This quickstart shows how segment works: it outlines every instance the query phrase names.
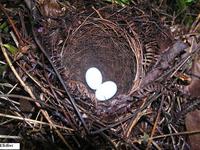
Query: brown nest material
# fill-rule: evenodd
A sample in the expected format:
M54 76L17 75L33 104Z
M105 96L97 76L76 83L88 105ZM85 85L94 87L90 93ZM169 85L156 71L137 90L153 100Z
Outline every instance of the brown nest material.
M59 31L55 31L50 33L43 33L43 38L46 37L49 46L49 41L53 41L51 44L53 48L49 50L52 60L59 70L67 86L70 93L82 107L88 111L96 115L101 115L102 118L106 119L107 109L111 114L116 113L117 110L116 105L125 104L129 97L139 86L141 80L141 76L144 74L142 64L143 59L142 46L139 40L139 35L135 32L133 28L126 29L124 25L119 25L116 15L108 19L105 19L93 12L93 15L87 16L88 13L81 14L74 17L67 27ZM118 90L115 96L111 99L105 102L100 102L95 98L94 93L87 85L85 79L85 73L90 67L95 67L101 70L103 77L103 82L109 80L113 81L117 84ZM63 44L57 45L58 41L63 41ZM124 22L127 20L122 20L120 21ZM106 8L108 11L110 8ZM128 27L127 23L126 27Z

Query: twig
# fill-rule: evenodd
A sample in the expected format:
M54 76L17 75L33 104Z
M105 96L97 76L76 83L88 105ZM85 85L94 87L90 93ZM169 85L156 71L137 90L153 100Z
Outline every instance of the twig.
M176 133L166 134L157 136L150 138L150 140L159 139L159 138L163 138L171 136L175 136L184 135L199 134L200 134L200 130L196 130L192 131L188 131Z
M58 108L55 106L51 106L40 100L38 100L25 96L13 94L0 94L0 98L8 97L11 98L15 98L27 100L32 102L36 102L41 104L42 105L43 105L48 108L53 110L57 110ZM20 104L18 102L14 101L11 102L13 103Z
M4 117L13 119L18 120L26 121L30 123L31 124L37 124L46 125L50 127L51 127L53 126L49 123L40 121L27 118L22 118L24 117L10 115L6 114L0 113L0 117ZM58 128L70 131L73 131L73 129L58 125L56 125L54 124L55 127Z
M93 6L92 8L97 14L101 19L104 19L98 10Z
M0 135L0 139L4 138L5 139L21 139L21 137L19 136L14 136L4 135Z
M135 118L132 118L130 122L131 122L129 126L126 131L126 135L125 133L126 138L128 138L130 136L131 132L134 127L138 122L139 119L144 115L145 115L144 111L142 111L138 113ZM146 102L147 98L145 98L143 104L140 106L143 107Z
M7 16L8 20L12 27L16 35L18 40L21 41L20 39L21 39L18 31L10 17L9 17L7 13L2 5L3 4L0 4L0 8L5 15ZM20 44L22 44L21 42Z
M164 101L164 97L162 97L161 103L159 108L155 122L151 133L150 140L149 138L146 150L148 150L149 149L152 142L152 139L151 139L153 136L157 127L158 122L160 117L161 112Z

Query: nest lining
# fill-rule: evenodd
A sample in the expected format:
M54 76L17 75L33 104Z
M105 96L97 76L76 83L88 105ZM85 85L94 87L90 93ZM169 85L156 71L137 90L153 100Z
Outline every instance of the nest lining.
M66 47L64 50L62 58L62 65L70 72L68 77L68 81L70 80L82 82L85 85L87 85L85 81L85 74L87 70L92 67L95 67L101 70L103 77L103 82L110 80L114 81L118 87L118 91L116 95L125 94L129 92L132 86L133 82L135 78L136 68L136 62L134 54L130 48L129 44L123 36L121 32L117 27L112 25L113 29L101 21L97 23L93 22L94 23L87 23L78 30L70 39L67 43ZM88 88L89 92L94 92Z

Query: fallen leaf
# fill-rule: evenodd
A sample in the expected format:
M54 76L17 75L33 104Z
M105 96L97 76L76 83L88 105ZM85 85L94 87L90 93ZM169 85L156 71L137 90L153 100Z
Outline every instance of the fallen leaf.
M14 46L12 44L6 43L8 44L3 44L4 47L8 49L11 54L16 54L18 51L18 49Z
M196 55L194 59L192 65L191 72L192 70L191 83L189 85L184 88L184 92L185 92L189 94L193 97L197 97L200 96L200 55ZM200 130L200 110L194 110L196 111L189 112L186 116L185 123L187 131L191 131ZM191 147L192 150L199 150L200 148L199 142L200 140L200 134L197 134L193 135L189 135L189 139Z
M191 82L187 87L186 85L185 89L191 96L196 97L200 96L200 55L197 55L194 60L193 62L192 69L192 78Z
M40 11L43 16L49 17L53 17L62 16L64 13L62 8L57 1L58 0L43 0L45 1L41 1L40 4Z
M188 113L186 116L185 122L187 131L191 131L200 130L200 110L195 110L195 111ZM199 150L200 148L200 143L199 145L200 139L200 134L195 134L193 135L189 135L189 139L191 147L191 150Z

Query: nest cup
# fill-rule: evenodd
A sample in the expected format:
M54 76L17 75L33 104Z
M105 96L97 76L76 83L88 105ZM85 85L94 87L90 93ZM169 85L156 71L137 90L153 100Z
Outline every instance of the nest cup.
M62 52L61 59L61 65L64 66L65 71L64 75L68 85L73 82L75 84L83 84L82 88L87 88L83 89L78 88L74 89L75 88L69 85L70 91L77 90L79 91L77 96L80 97L84 97L86 91L88 98L92 99L94 91L89 88L85 80L85 74L88 69L92 67L96 67L101 71L103 78L103 82L110 80L115 82L117 84L118 90L114 97L110 100L114 99L120 95L129 95L133 90L136 78L137 71L138 59L136 55L134 55L138 53L138 49L137 42L132 38L130 38L126 31L119 26L113 22L107 20L103 20L99 18L92 18L84 22L77 27L68 38L65 48Z

